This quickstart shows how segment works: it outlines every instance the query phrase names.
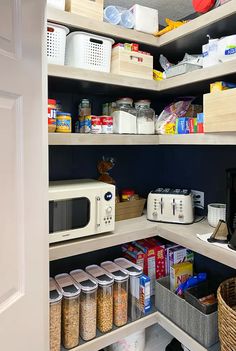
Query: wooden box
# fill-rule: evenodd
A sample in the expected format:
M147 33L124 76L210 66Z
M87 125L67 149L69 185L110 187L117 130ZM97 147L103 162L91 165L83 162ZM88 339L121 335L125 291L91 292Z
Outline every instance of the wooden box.
M146 203L146 199L140 198L139 200L135 200L131 201L123 202L116 203L115 208L115 221L117 221L134 218L139 217L142 215L145 203Z
M229 89L222 91L216 92L204 95L204 129L205 133L212 132L236 132L236 89Z
M116 47L112 49L111 72L117 74L134 77L152 80L153 78L153 56L133 51L126 50L121 47Z
M102 0L66 0L65 9L66 11L79 15L94 19L99 21L103 21L103 9L104 1Z

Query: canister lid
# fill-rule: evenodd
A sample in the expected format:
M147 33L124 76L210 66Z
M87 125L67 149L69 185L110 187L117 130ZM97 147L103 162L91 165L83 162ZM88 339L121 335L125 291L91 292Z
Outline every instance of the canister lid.
M54 99L48 99L48 104L51 105L56 105L56 100Z
M54 303L59 302L62 298L62 293L60 291L58 286L56 282L53 278L50 278L49 285L49 301L50 303Z
M91 275L80 269L78 269L70 272L70 274L79 286L82 291L85 292L89 292L93 291L97 289L98 285L95 279L93 279Z
M90 274L95 278L100 286L108 286L113 284L114 282L114 281L113 277L109 273L99 266L97 265L91 265L86 267L86 272Z
M116 282L120 282L128 280L129 276L128 272L124 270L119 266L113 262L111 261L106 261L102 263L101 262L101 267L103 268L110 273Z
M58 284L62 294L64 297L69 298L75 297L80 294L80 288L76 285L74 281L70 275L66 273L65 273L54 276L57 283Z
M124 258L118 258L114 260L115 263L126 271L131 276L137 276L141 275L143 271L142 267L139 266Z
M57 116L67 116L71 117L71 113L68 113L60 111L61 112L57 112Z

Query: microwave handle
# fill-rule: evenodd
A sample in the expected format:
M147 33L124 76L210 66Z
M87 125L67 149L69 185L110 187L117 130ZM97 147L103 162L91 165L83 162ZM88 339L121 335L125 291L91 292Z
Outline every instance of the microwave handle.
M100 213L100 202L101 200L99 196L96 196L96 226L99 227L100 227L101 223L100 225L100 216L101 218Z

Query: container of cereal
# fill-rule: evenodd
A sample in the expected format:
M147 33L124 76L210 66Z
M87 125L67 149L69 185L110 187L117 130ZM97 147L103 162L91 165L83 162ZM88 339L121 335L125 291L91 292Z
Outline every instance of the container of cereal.
M97 281L98 285L97 308L97 326L99 330L103 333L110 331L112 329L113 321L113 286L114 280L112 276L106 271L102 268L97 265L91 265L86 268L86 272L93 276Z
M129 276L127 272L113 262L109 261L101 263L101 267L108 271L114 279L113 292L113 320L114 324L118 327L122 326L126 324L128 319L128 282Z
M80 335L83 340L88 341L96 337L96 329L97 307L97 293L98 285L95 279L84 271L79 269L70 272L70 274L81 289L80 302Z
M91 133L94 134L101 134L102 132L102 121L100 117L96 116L91 116Z
M50 351L60 351L61 345L61 309L62 295L54 279L50 277L49 286L49 298L50 320L49 324L50 328Z
M63 112L59 112L57 113L56 124L56 132L63 133L71 133L71 115L72 114Z
M139 266L124 258L118 258L114 260L114 262L123 269L129 274L129 287L128 308L128 314L129 318L133 321L138 319L141 317L142 313L142 309L140 303L140 278L142 274L143 270L142 267Z
M63 296L62 303L62 343L65 348L68 349L75 347L79 344L79 318L80 296L80 290L70 275L65 273L55 276L55 279L60 289Z

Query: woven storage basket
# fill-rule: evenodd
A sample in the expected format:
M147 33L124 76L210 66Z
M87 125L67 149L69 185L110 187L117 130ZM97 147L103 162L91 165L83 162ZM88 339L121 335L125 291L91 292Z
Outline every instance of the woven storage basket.
M217 292L218 302L218 316L219 336L221 344L221 351L236 351L236 277L227 280L222 283L219 287Z

